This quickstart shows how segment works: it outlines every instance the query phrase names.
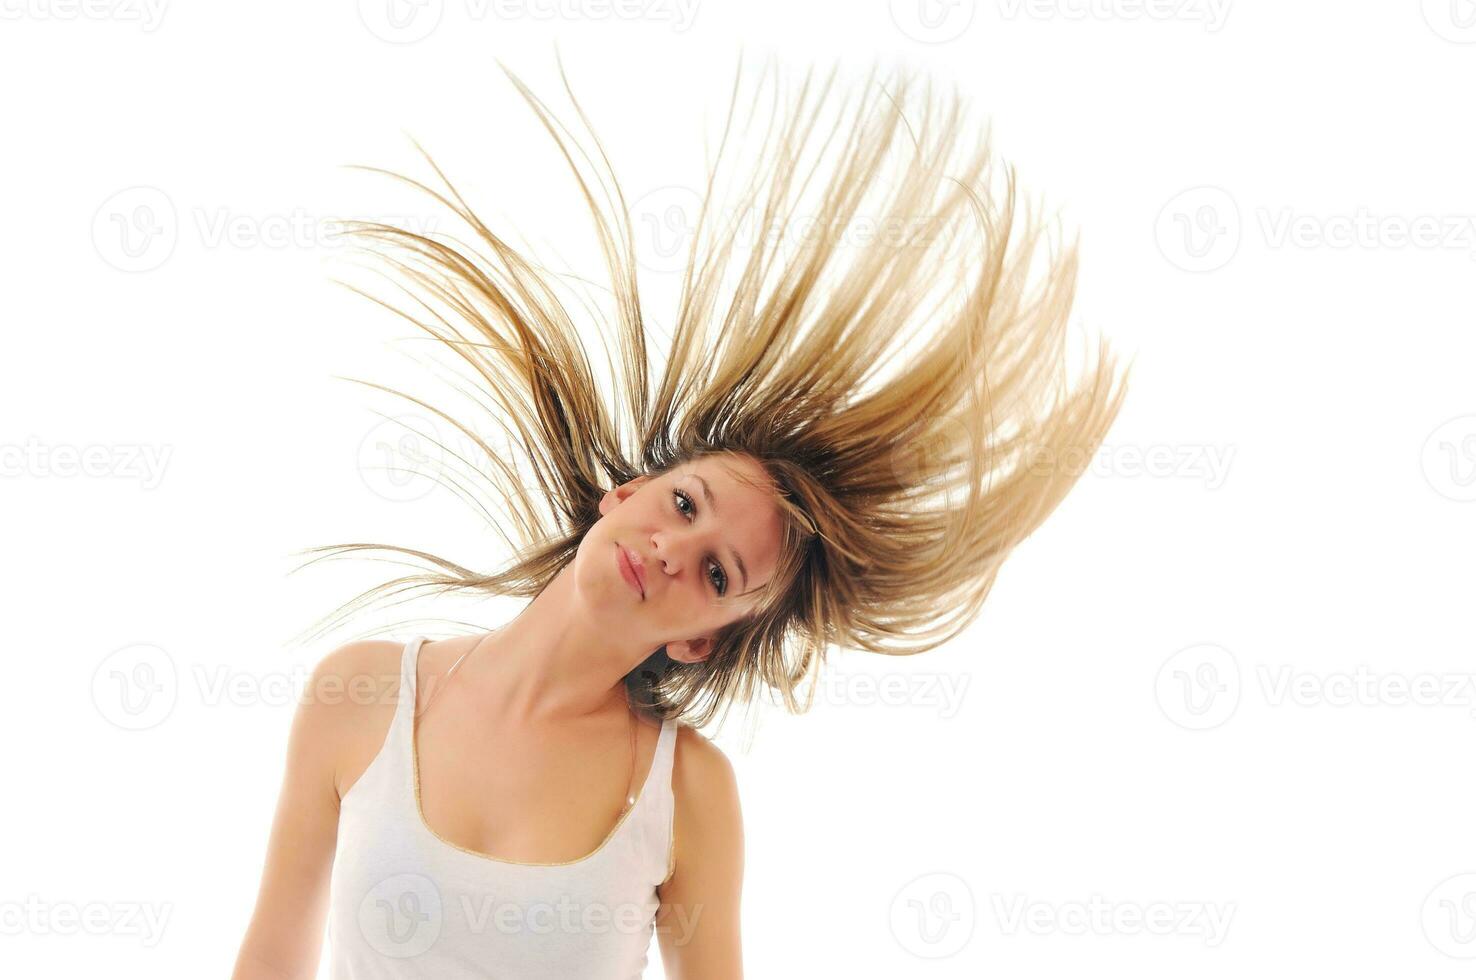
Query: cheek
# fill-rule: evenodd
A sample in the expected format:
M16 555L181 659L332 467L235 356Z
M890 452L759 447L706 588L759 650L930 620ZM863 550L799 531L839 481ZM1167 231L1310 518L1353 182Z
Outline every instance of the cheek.
M702 595L689 583L685 583L678 587L668 589L668 601L662 611L663 618L674 625L679 625L684 629L694 628L699 629L704 628L714 619L713 610Z

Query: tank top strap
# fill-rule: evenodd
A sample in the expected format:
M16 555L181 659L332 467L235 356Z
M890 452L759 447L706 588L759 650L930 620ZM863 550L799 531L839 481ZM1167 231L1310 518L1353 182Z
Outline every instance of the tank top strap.
M673 768L676 737L679 722L673 719L663 720L652 764L653 773L660 777L655 784L669 798L672 794L671 778Z
M397 712L402 713L408 710L412 715L416 704L418 661L419 650L425 641L426 637L417 635L413 637L405 644L401 657L400 697Z
M647 844L654 859L655 883L663 882L669 878L675 866L674 829L675 806L673 780L675 745L680 724L676 719L663 720L652 762L646 791L651 797L644 809L642 817L646 825L644 831Z
M418 701L417 692L418 654L426 638L418 635L413 637L405 644L401 654L400 681L396 710L392 723L394 731L392 739L397 757L402 761L407 771L413 763L413 749L414 717Z

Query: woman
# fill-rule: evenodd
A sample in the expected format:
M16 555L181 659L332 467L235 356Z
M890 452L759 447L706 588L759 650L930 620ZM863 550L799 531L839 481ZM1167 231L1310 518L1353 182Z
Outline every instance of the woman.
M729 760L697 731L730 707L776 692L791 712L810 707L815 676L831 643L897 656L938 647L973 621L1006 555L1058 505L1081 471L1058 462L1091 455L1116 415L1125 388L1104 345L1078 385L1064 382L1064 337L1074 284L1075 246L1037 267L1037 225L1016 221L1013 174L996 197L981 196L991 156L972 140L957 163L958 99L937 100L904 74L886 87L868 79L855 106L832 104L833 72L813 96L810 78L758 147L757 178L731 215L759 220L742 267L727 273L744 231L734 216L711 228L715 165L692 245L669 355L652 388L628 211L602 152L586 155L520 81L508 74L562 150L591 212L610 274L622 413L604 404L557 278L522 256L481 222L436 167L450 197L410 180L469 224L478 248L371 222L352 232L417 299L403 314L472 366L488 411L515 437L501 450L427 403L487 455L470 476L484 476L515 525L516 553L502 570L484 575L419 550L359 544L318 549L334 554L377 548L416 558L426 569L370 591L455 590L532 599L502 629L440 640L353 642L331 652L315 670L313 692L360 689L364 696L307 698L298 710L259 898L237 965L236 978L313 976L326 920L334 977L639 977L654 925L668 978L741 977L739 906L744 853L738 794ZM824 109L839 112L816 160L803 167ZM838 161L820 166L836 132L843 137Z

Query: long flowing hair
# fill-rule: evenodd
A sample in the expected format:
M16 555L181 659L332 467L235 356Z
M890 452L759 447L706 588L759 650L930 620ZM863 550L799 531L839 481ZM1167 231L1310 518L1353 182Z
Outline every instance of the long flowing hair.
M744 86L741 63L690 241L669 344L654 366L629 205L559 61L560 76L594 153L508 68L500 66L554 142L581 190L603 257L610 291L601 311L587 302L581 329L568 282L518 251L479 218L423 149L441 188L369 166L430 196L470 229L472 242L377 221L352 222L345 233L412 302L396 304L349 286L430 334L470 368L476 404L509 438L496 447L473 426L410 394L366 381L431 413L471 441L477 460L442 446L462 467L445 485L468 496L511 546L511 559L495 570L476 570L419 549L372 543L333 544L301 553L330 557L375 550L409 558L416 571L374 587L339 608L337 616L385 597L453 592L534 598L572 560L608 488L712 454L743 453L760 463L782 519L780 559L753 612L720 629L705 661L681 664L657 649L625 679L647 712L698 726L758 693L775 694L792 713L809 710L816 677L832 645L892 656L918 654L949 641L974 620L1006 556L1055 509L1082 473L1077 461L1095 453L1121 405L1127 379L1103 340L1074 381L1068 375L1066 339L1077 269L1077 241L1051 244L1047 224L1018 202L1014 169L997 165L986 134L966 121L956 89L941 95L904 69L883 83L875 69L848 94L810 69L793 99L772 93L773 112L759 142L746 189L730 207L715 190ZM601 339L615 392L604 398L585 344ZM742 134L753 134L763 88L762 77ZM497 499L484 507L472 495L483 486Z

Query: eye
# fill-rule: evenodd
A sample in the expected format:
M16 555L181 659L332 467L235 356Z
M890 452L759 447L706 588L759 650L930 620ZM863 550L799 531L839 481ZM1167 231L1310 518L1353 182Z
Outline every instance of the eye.
M676 509L681 514L690 522L694 521L696 516L696 506L690 495L679 489L673 491L673 496L678 501ZM709 568L710 572L715 571L717 574L716 579L709 575L709 580L713 585L719 597L725 595L728 582L727 575L721 564L712 560ZM686 504L686 509L682 508L682 504Z

